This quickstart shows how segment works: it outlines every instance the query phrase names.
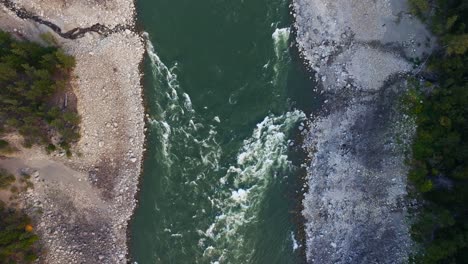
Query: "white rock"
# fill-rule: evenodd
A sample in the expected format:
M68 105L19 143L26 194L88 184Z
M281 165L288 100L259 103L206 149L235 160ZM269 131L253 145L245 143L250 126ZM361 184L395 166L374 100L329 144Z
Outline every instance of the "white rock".
M39 171L34 171L32 174L33 177L35 178L39 177L40 174Z

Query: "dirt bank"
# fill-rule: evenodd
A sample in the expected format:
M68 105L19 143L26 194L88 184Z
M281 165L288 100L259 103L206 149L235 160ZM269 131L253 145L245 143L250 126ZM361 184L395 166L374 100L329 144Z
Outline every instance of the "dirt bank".
M21 19L5 5L0 8L0 24L2 29L11 32L18 37L41 42L40 34L46 32L53 34L59 44L66 52L75 56L77 64L74 73L73 89L77 97L77 109L82 118L81 127L82 138L74 149L78 154L69 159L60 154L46 155L42 148L23 149L9 159L2 159L0 165L16 173L26 168L37 176L32 178L35 187L23 196L22 205L32 216L45 248L45 255L40 258L43 263L126 263L127 250L126 239L127 222L130 218L136 203L135 199L144 143L144 114L139 67L144 51L142 40L132 29L134 25L134 10L133 1L125 0L85 1L12 1L15 5L61 28L63 32L81 27L89 27L97 23L110 28L123 28L107 34L90 32L73 39L62 38L47 26L29 19ZM18 142L13 136L10 141Z
M321 91L327 99L321 113L310 120L304 147L309 152L311 162L307 164L309 189L305 196L303 214L306 220L307 246L307 260L311 263L405 263L412 244L410 239L407 220L406 180L407 168L404 162L405 152L414 132L414 122L402 113L398 99L407 89L405 78L417 70L411 60L417 58L424 60L433 47L434 41L424 25L410 15L406 0L341 0L335 1L313 0L294 0L293 5L298 42L301 53L315 74Z

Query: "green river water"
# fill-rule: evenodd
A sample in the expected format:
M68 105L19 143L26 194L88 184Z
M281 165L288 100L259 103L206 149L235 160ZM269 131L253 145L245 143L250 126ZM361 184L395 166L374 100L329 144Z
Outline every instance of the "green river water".
M238 263L302 263L294 218L297 202L294 197L298 184L297 158L292 146L299 127L312 103L312 83L302 71L301 64L290 49L290 20L287 0L138 0L137 4L140 23L144 26L148 54L145 63L144 87L149 116L147 146L139 203L131 225L130 256L138 264L157 263Z

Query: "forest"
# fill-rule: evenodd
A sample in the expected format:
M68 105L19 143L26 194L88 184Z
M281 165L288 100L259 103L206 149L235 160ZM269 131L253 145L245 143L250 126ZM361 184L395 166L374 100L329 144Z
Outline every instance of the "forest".
M70 88L71 73L75 65L75 59L54 46L42 46L36 43L16 39L8 33L0 31L0 138L0 156L16 151L3 136L12 133L19 133L23 138L23 147L29 147L36 145L44 146L49 153L59 148L71 156L70 145L79 139L79 125L80 119L75 109L62 104L57 104L57 97L63 97L64 93ZM34 232L33 224L26 214L15 207L10 207L0 200L0 263L31 263L36 260L39 249L38 237ZM15 176L0 168L0 191L9 189L12 194L18 191L15 181Z
M23 144L26 148L36 144L45 145L48 151L53 151L59 146L71 156L70 144L79 139L79 131L78 127L80 119L75 109L70 109L63 105L58 105L54 98L65 92L69 87L71 72L75 65L74 57L67 55L59 49L53 46L45 47L33 42L16 40L8 33L0 31L0 135L17 132L23 136L24 140ZM6 148L4 141L2 148Z
M7 206L3 201L0 201L0 263L33 263L37 258L37 254L40 250L38 240L38 236L34 233L34 229L30 219L24 212L11 206ZM0 191L10 189L12 196L18 191L18 187L15 184L15 176L5 170L0 168ZM27 175L23 175L22 177L29 176Z
M419 246L411 259L412 263L468 263L468 146L467 142L468 132L468 28L468 2L461 0L410 0L413 12L427 23L439 40L439 48L432 53L428 61L426 76L422 76L422 81L417 81L414 90L410 91L407 97L411 112L416 117L417 131L412 147L412 155L409 178L422 200L416 219L412 225L412 236Z
M16 209L5 206L0 200L0 263L33 263L37 258L37 253L39 250L39 246L37 242L39 238L33 231L31 221L27 215Z

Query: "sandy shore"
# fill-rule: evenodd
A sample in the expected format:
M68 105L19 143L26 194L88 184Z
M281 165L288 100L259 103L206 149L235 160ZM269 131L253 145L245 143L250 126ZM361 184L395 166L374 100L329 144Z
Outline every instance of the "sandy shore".
M34 175L32 179L35 187L23 196L22 206L32 215L45 250L45 255L40 258L43 263L127 263L127 224L133 212L144 147L144 112L139 67L143 57L144 50L143 41L137 33L128 28L105 36L97 33L87 33L82 37L74 40L64 39L53 33L59 44L66 52L75 56L77 63L74 73L73 90L77 97L78 111L82 118L81 129L82 138L73 149L81 155L74 155L70 160L60 154L46 155L41 148L24 149L11 158L0 161L0 165L16 173L25 168ZM49 0L45 1L29 1L15 0L16 5L23 8L60 27L64 32L79 27L88 27L98 23L111 28L118 26L129 28L134 26L134 4L131 0L79 1ZM17 36L41 42L39 34L46 32L51 32L50 28L32 21L20 19L3 5L0 9L0 24L2 29L11 32Z
M327 99L321 113L310 119L304 147L308 151L311 162L307 165L309 189L303 201L306 235L306 255L309 263L405 263L412 246L407 219L406 178L408 167L404 164L405 155L415 130L414 122L402 112L399 98L407 90L406 77L416 71L409 59L418 57L423 60L432 49L434 41L422 23L410 15L406 0L339 0L335 1L317 0L293 0L293 6L297 39L302 56L316 75L320 91Z

